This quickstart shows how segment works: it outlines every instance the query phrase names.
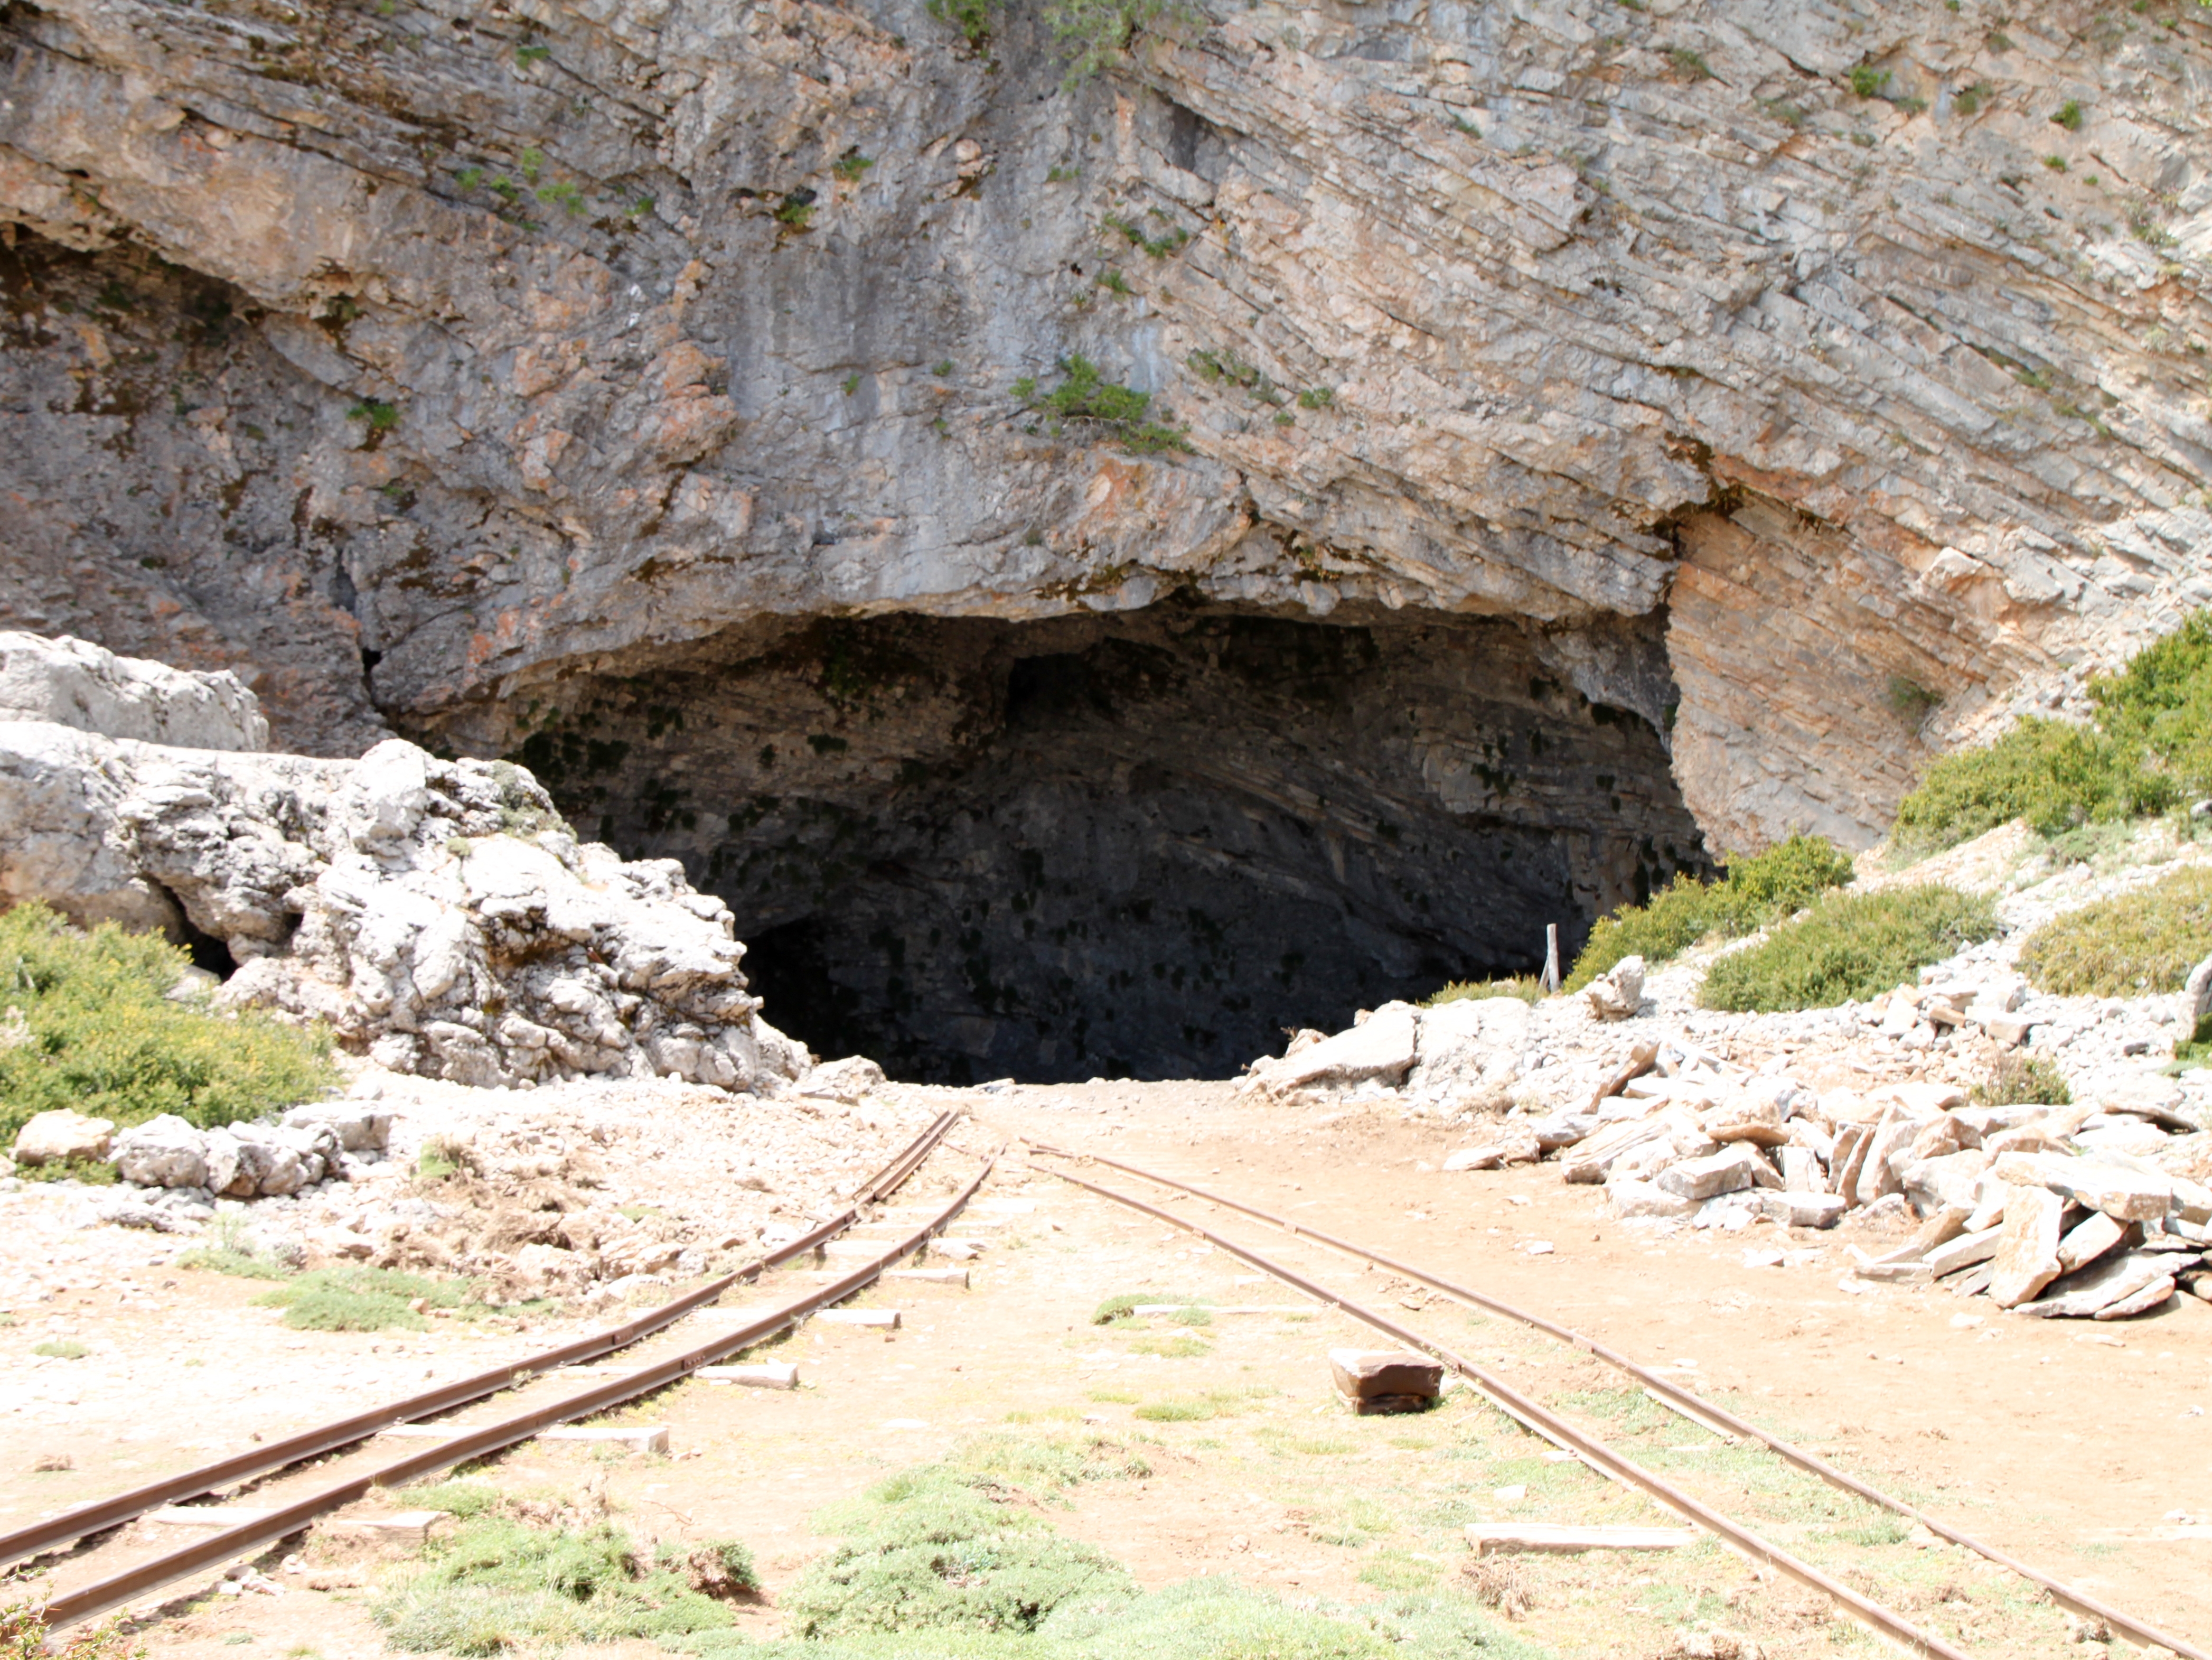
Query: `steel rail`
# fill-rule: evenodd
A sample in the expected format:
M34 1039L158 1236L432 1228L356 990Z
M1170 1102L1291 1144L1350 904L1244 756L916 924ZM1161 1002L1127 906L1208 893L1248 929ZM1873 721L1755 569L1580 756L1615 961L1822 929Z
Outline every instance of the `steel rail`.
M1577 1331L1316 1228L1107 1157L1033 1145L1032 1151L1055 1158L1083 1158L1113 1167L1148 1182L1185 1193L1310 1239L1347 1256L1382 1267L1478 1308L1540 1330L1620 1369L1675 1409L1714 1430L1757 1442L1785 1460L1845 1492L1926 1527L1931 1532L2026 1578L2075 1611L2103 1620L2141 1645L2161 1646L2188 1660L2212 1660L2204 1649L2118 1610L1942 1520L1850 1475L1811 1451L1773 1434Z
M1507 1382L1444 1345L1323 1286L1292 1268L1164 1209L1060 1170L1045 1173L1193 1233L1271 1275L1408 1346L1434 1355L1475 1385L1486 1398L1533 1431L1616 1480L1640 1488L1660 1503L1723 1539L1747 1557L1826 1594L1874 1631L1913 1653L1936 1660L1972 1660L1962 1651L1743 1527L1565 1421Z
M809 1253L856 1221L861 1210L900 1186L957 1122L958 1114L947 1111L861 1186L849 1207L809 1232L732 1273L712 1280L635 1319L534 1355L331 1422L103 1499L95 1500L0 1536L0 1568L122 1524L160 1505L203 1495L362 1440L394 1424L435 1415L551 1371L613 1353L653 1334L767 1269Z
M504 1449L559 1422L590 1415L682 1380L699 1367L758 1343L876 1281L884 1268L920 1248L964 1207L989 1176L998 1156L994 1153L961 1190L929 1220L863 1265L830 1285L769 1310L745 1325L575 1395L511 1415L493 1424L458 1431L451 1439L366 1471L262 1515L48 1601L40 1613L49 1631L106 1613L162 1585L301 1529L322 1514L363 1497L375 1487L388 1487Z

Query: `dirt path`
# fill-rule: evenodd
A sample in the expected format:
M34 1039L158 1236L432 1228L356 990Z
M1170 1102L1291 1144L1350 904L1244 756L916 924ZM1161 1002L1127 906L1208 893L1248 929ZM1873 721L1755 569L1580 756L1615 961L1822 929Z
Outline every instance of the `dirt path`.
M669 1427L672 1456L637 1457L535 1442L496 1462L489 1478L570 1517L599 1511L643 1540L746 1539L759 1554L770 1596L741 1618L757 1634L781 1628L775 1597L832 1539L812 1529L817 1508L981 1437L1104 1436L1141 1472L1083 1484L1052 1523L1115 1554L1146 1585L1225 1573L1298 1599L1359 1602L1466 1583L1463 1524L1474 1519L1664 1520L1648 1502L1565 1462L1464 1392L1419 1419L1353 1419L1329 1389L1326 1349L1373 1339L1183 1234L1033 1172L1015 1155L958 1231L987 1243L969 1287L885 1285L860 1300L902 1311L896 1334L815 1323L774 1352L799 1363L804 1388L788 1394L688 1383L615 1417ZM2186 1298L2167 1314L2109 1328L1985 1316L1971 1325L1942 1292L1838 1289L1850 1234L1638 1237L1548 1170L1443 1175L1446 1133L1358 1110L1330 1117L1240 1105L1223 1083L908 1092L975 1112L955 1140L971 1153L1010 1139L1104 1151L1291 1213L1559 1317L1822 1450L1844 1466L2196 1642L2212 1639L2205 1525L2165 1519L2212 1510L2203 1402L2212 1395L2212 1310ZM119 1402L63 1388L0 1419L0 1515L29 1516L507 1352L556 1341L568 1326L376 1336L286 1333L242 1280L169 1273L112 1304L108 1282L61 1304L76 1330L159 1362L140 1371L125 1439ZM2067 1645L2065 1620L2008 1578L1652 1407L1613 1373L1547 1341L1219 1212L1207 1224L1407 1314L1768 1534L1984 1655L2051 1654ZM1512 1573L1534 1603L1514 1631L1542 1650L1646 1660L1699 1622L1754 1633L1771 1656L1856 1651L1819 1600L1707 1544L1662 1559L1519 1560ZM172 1600L143 1636L157 1655L210 1656L239 1648L343 1660L385 1651L368 1610L376 1564L289 1573L270 1558L280 1596ZM1121 1293L1280 1312L1093 1325L1097 1304ZM950 1190L973 1164L948 1152L897 1202L914 1207ZM46 1329L28 1323L0 1333L11 1368ZM1792 1267L1747 1267L1747 1246L1790 1250ZM75 1470L37 1475L28 1466L54 1450L73 1451Z

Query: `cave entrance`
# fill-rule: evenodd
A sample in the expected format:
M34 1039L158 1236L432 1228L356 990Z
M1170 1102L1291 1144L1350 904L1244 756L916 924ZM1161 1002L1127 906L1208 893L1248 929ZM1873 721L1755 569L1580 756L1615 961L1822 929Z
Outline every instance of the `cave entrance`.
M1652 718L1672 697L1656 627L1618 627L1595 645L1496 621L1379 611L1322 622L1169 604L1139 611L1023 623L902 617L823 623L592 686L520 749L576 822L633 856L678 856L696 884L731 904L766 1016L824 1055L869 1054L897 1079L942 1082L1227 1076L1301 1026L1342 1027L1358 1009L1468 979L1538 968L1548 922L1572 951L1595 915L1705 860Z

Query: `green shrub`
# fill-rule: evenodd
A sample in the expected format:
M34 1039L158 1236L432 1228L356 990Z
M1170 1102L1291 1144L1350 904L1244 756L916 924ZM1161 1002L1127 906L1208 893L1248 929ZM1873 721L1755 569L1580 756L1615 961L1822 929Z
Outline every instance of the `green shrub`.
M73 1340L59 1339L43 1341L33 1347L32 1353L36 1356L67 1359L83 1359L89 1352L86 1346Z
M1708 883L1684 873L1644 905L1626 905L1597 922L1564 983L1565 991L1576 992L1627 956L1637 955L1654 963L1668 959L1713 933L1733 938L1767 927L1811 904L1820 895L1851 879L1850 859L1824 838L1795 835L1761 854L1734 860L1724 875Z
M438 1280L386 1269L343 1266L301 1274L255 1299L258 1304L284 1307L283 1324L297 1329L334 1331L375 1331L394 1327L420 1330L427 1323L410 1305L419 1300L428 1307L466 1311L481 1308L468 1281Z
M1539 975L1524 975L1480 982L1451 982L1426 999L1424 1006L1432 1007L1456 1000L1513 997L1532 1005L1540 1001L1545 994L1542 977Z
M2039 717L2024 718L1990 745L1944 757L1930 768L1921 785L1901 802L1892 841L1900 852L1916 856L1955 844L2018 817L2047 836L2089 822L2112 822L2165 812L2212 793L2212 612L2200 612L2136 655L2120 673L2094 680L2087 690L2094 707L2091 725L2082 726Z
M188 955L155 935L131 935L109 923L81 933L42 904L28 902L0 915L0 1024L18 1034L0 1043L0 1144L8 1144L31 1116L65 1107L128 1126L170 1112L203 1127L256 1118L324 1093L336 1079L327 1033L302 1031L254 1014L230 1019L166 997L189 964ZM9 1008L20 1012L21 1025L6 1016Z
M1130 1316L1139 1300L1133 1295L1121 1294L1106 1298L1093 1311L1090 1323L1095 1325L1105 1325Z
M392 1647L412 1653L441 1651L470 1657L635 1638L672 1638L728 1626L732 1617L720 1604L689 1589L680 1574L643 1565L623 1532L606 1524L583 1533L546 1534L503 1518L481 1517L464 1523L448 1543L431 1545L429 1560L375 1600L370 1608Z
M2070 1090L2055 1065L2039 1057L2005 1054L1998 1058L1987 1081L1973 1087L1971 1098L1977 1104L1987 1105L2041 1104L2061 1106L2071 1104Z
M1210 1399L1183 1397L1147 1402L1136 1408L1133 1415L1142 1420L1164 1422L1206 1421L1218 1415L1220 1407Z
M1167 0L1046 0L1042 15L1054 39L1070 58L1064 81L1070 88L1097 74L1120 58L1139 27L1158 18L1169 9Z
M1182 431L1146 419L1152 396L1104 380L1096 365L1079 353L1064 360L1064 381L1049 393L1039 393L1035 379L1024 377L1012 388L1015 398L1029 407L1054 418L1055 423L1081 420L1103 429L1107 435L1133 453L1147 454L1191 449Z
M1852 999L1865 1000L1913 978L1920 969L1999 932L1993 901L1933 885L1868 894L1832 894L1814 908L1811 916L1779 926L1761 943L1717 959L1709 972L1699 997L1704 1006L1717 1010L1767 1012L1831 1006Z
M2139 996L2181 989L2191 968L2212 953L2212 870L2197 868L2178 871L2151 886L2089 904L2048 921L2030 935L2020 955L2020 970L2039 989L2062 995Z

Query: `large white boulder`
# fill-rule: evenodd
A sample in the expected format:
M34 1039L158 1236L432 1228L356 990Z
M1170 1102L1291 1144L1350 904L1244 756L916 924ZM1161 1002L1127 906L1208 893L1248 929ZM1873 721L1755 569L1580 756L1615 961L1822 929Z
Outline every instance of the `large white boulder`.
M64 1108L37 1113L24 1123L16 1138L11 1156L18 1164L34 1166L76 1159L95 1159L106 1157L110 1151L114 1125L111 1120L84 1116Z
M805 1049L759 1019L740 969L744 951L723 902L693 891L675 860L624 861L607 847L579 843L528 772L502 762L441 761L402 739L380 743L357 763L167 747L99 737L40 721L0 722L0 903L42 897L82 924L109 919L179 933L181 920L223 941L239 966L216 1001L327 1021L345 1046L392 1067L484 1086L586 1075L669 1075L731 1089L778 1094L812 1063ZM258 1189L288 1180L286 1155L272 1152Z
M185 671L146 660L123 657L83 640L0 630L0 721L46 721L97 734L187 748L232 751L265 751L269 728L255 696L232 672Z
M1373 1079L1395 1085L1412 1069L1417 1055L1418 1012L1410 1004L1389 1002L1354 1026L1288 1055L1254 1063L1244 1088L1256 1087L1275 1095L1307 1086L1343 1087Z

